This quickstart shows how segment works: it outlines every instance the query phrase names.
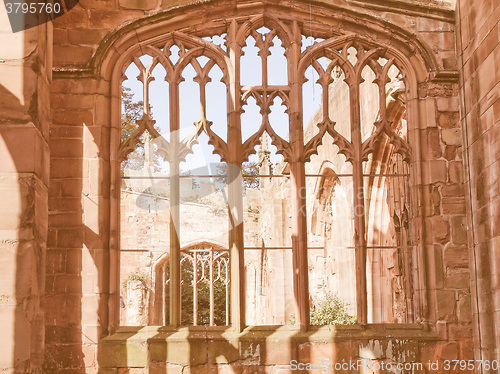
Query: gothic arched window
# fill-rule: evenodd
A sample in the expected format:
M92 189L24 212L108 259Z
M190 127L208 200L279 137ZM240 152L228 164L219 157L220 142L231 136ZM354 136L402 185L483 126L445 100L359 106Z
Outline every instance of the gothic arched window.
M139 278L153 292L159 289L147 274L159 257L169 255L169 318L161 322L177 326L182 323L182 249L191 241L215 241L229 251L230 323L240 328L246 324L277 324L296 323L307 326L314 303L329 293L344 298L349 312L359 322L413 322L412 292L412 251L409 229L411 212L408 186L410 149L407 139L404 65L398 54L367 39L340 32L321 20L303 22L272 14L232 17L164 33L136 47L122 67L122 131L118 154L122 166L121 243L121 282Z

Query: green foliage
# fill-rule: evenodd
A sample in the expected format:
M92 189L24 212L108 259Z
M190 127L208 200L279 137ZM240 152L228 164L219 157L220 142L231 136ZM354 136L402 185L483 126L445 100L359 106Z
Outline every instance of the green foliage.
M243 187L246 188L258 189L260 185L259 171L259 167L257 163L249 161L242 164L243 183ZM222 163L217 166L217 174L222 175L215 180L224 186L228 184L228 168L226 163Z
M245 211L253 215L253 220L254 222L258 222L259 220L261 207L259 206L254 206L248 205L250 206L246 207Z
M181 308L182 312L181 321L181 325L193 325L193 276L194 274L192 262L188 261L183 261L181 268L181 280L182 284L181 289ZM226 324L226 286L221 279L227 279L226 278L225 269L223 266L220 280L216 281L214 285L214 324L220 326ZM209 325L210 321L210 290L208 282L202 281L197 284L198 288L198 325ZM210 270L207 263L204 268L207 279ZM198 279L202 278L202 268L198 265ZM165 299L167 303L169 302L168 287L167 288L167 294ZM167 264L167 277L169 277L169 264ZM214 252L215 257L219 252Z
M122 142L129 138L138 128L137 123L143 117L143 101L134 102L133 94L130 88L126 87L122 87L122 105L121 128L121 137L120 141ZM125 161L123 161L121 166L122 171L126 169L139 170L143 170L145 153L144 148L144 133L141 137L141 141L136 145L134 151L130 153ZM161 156L154 154L152 162L155 171L161 171ZM159 127L155 126L156 131L160 131Z
M258 177L259 173L259 165L255 162L250 161L248 162L244 162L242 165L243 182L244 188L258 189L260 185L260 178Z
M137 127L136 122L142 118L143 112L143 101L134 102L133 98L133 94L130 88L126 87L122 87L122 112L121 121L122 125L121 130L121 143L133 134Z
M255 206L249 205L245 210L249 213L259 214L260 212L261 207L259 206Z
M311 325L347 325L354 324L358 321L356 316L349 315L348 310L348 304L337 296L329 293L316 303L312 305L310 309L310 321Z
M128 282L131 281L141 281L141 284L142 282L144 288L147 289L148 287L147 283L148 277L146 273L142 272L134 272L136 273L131 273L124 279L122 283L122 287L126 287Z
M182 281L182 290L181 294L182 304L182 312L181 323L184 325L193 325L193 269L192 264L188 262L184 262L181 269ZM210 290L208 282L202 282L198 283L198 325L209 325L210 321ZM214 283L214 319L215 325L224 325L226 318L226 289L224 283L220 280ZM202 277L202 269L198 266L198 278ZM208 263L205 268L205 274L209 274ZM223 277L225 277L225 273L223 270Z

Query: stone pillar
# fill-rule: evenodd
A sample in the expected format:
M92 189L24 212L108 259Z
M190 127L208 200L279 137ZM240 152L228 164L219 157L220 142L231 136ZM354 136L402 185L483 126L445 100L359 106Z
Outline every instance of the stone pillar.
M127 316L126 325L129 326L139 326L147 324L147 312L146 308L147 304L146 297L146 288L141 280L129 280L127 283L126 318Z
M49 202L49 239L47 251L47 308L46 329L47 333L44 366L44 373L56 373L62 367L73 372L92 372L96 371L99 339L107 334L109 282L109 164L106 160L109 156L109 93L105 84L96 89L96 82L93 78L67 79L54 73L51 95L53 121L50 136L51 158Z
M500 115L499 87L500 75L500 35L499 31L500 3L490 0L484 1L479 4L471 0L459 0L457 4L457 49L459 56L461 107L460 117L463 131L465 175L468 201L467 220L470 261L470 272L472 281L475 358L485 360L500 360L500 222L499 218L500 204L499 194L500 176L500 155L499 151L500 127L499 123ZM497 372L491 369L483 373Z
M50 25L43 25L24 31L12 33L4 5L1 1L0 7L0 210L2 217L0 221L0 328L1 332L0 347L0 371L12 373L40 373L43 359L44 341L44 306L45 266L47 231L47 214L49 154L47 138L49 131L49 104L48 91L51 79L51 50L50 45L52 30Z

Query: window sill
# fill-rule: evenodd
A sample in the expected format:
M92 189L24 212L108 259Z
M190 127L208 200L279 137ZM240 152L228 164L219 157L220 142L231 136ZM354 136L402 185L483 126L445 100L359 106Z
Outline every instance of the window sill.
M385 357L389 354L395 357L411 357L419 352L421 346L442 340L439 334L418 324L372 324L364 326L356 325L334 326L312 326L307 332L302 332L295 326L249 326L240 333L226 327L195 326L176 328L165 326L121 327L113 334L100 341L100 365L104 368L131 367L147 367L152 363L159 363L184 366L193 365L215 365L233 363L245 365L287 365L292 360L306 355L308 361L319 355L318 359L332 357L338 361L340 357L349 360L364 354Z

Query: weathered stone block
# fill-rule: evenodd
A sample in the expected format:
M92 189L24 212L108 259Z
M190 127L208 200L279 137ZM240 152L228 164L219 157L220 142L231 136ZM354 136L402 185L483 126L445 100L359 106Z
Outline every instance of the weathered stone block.
M445 267L450 268L468 268L468 250L465 245L461 246L449 245L444 249L444 263Z
M465 217L457 216L459 217L452 217L451 220L451 226L452 242L455 244L467 244L467 235L466 222Z
M79 126L84 125L91 126L93 123L93 112L89 110L66 110L62 111L55 111L53 117L54 123L62 125L77 125Z
M78 46L54 46L54 63L58 65L65 66L78 64L79 65L84 65L88 63L93 54L94 49L90 47Z
M462 184L463 182L463 166L461 161L452 161L454 162L449 162L449 181L452 183L458 184Z
M459 344L459 359L466 360L474 359L474 349L472 340L468 339L466 340L462 340L458 342Z
M433 266L432 267L436 283L436 287L440 288L444 287L444 277L443 262L442 245L438 244L434 244L433 248L433 252L431 253L432 257L431 258L433 262Z
M441 347L440 358L443 360L454 360L458 359L458 343L456 342L450 342L448 343L444 343Z
M439 97L438 99L437 97L437 110L441 112L458 112L459 108L459 98L457 97L451 97L447 98L443 97Z
M231 363L236 361L240 359L240 354L238 342L233 341L208 340L208 352L209 364L218 363Z
M442 199L442 210L443 214L460 215L465 214L465 198L463 197L447 197Z
M62 228L58 230L57 235L57 246L60 248L82 248L83 242L83 228L78 227L76 228Z
M54 110L80 109L89 110L93 109L94 103L94 95L74 95L70 93L63 94L60 93L56 94L51 94L51 109ZM87 32L89 30L84 30Z
M289 364L290 360L297 358L296 349L292 348L290 344L284 344L280 342L267 341L263 349L261 356L262 358L262 363L267 364L275 364L284 365Z
M430 128L428 129L427 130L427 148L428 152L426 156L432 159L436 159L441 157L442 153L442 145L440 141L439 132L437 128Z
M79 373L81 369L84 369L83 356L82 348L80 344L70 344L66 345L58 344L50 344L45 351L44 368L44 372L51 370L56 370L63 367L75 372Z
M82 139L83 129L83 127L71 126L57 125L53 125L51 129L50 134L51 138L65 138Z
M441 133L442 141L447 145L453 145L458 146L462 144L462 137L461 130L457 128L453 128L451 129L442 129Z
M468 289L470 280L469 279L469 274L468 272L453 270L447 272L445 279L445 287L448 288L464 289Z
M77 45L98 45L104 38L109 31L105 29L90 29L84 28L86 29L72 29L68 30L68 40L70 44Z
M469 292L460 292L459 295L458 306L457 304L458 310L458 317L460 322L470 322L472 318L471 296Z
M51 156L54 158L74 158L81 157L83 152L83 146L82 142L77 139L56 139L51 141Z
M452 340L470 340L470 339L472 335L472 325L467 323L462 323L458 324L450 324L448 327L449 339Z
M447 290L436 290L437 298L437 311L438 319L445 320L454 320L455 307L456 303L455 296L455 291Z
M122 24L128 21L132 20L137 19L144 16L144 12L140 10L130 10L127 12L120 11L116 9L92 9L90 12L89 22L90 20L90 27L93 29L113 29L117 25Z
M432 160L428 162L428 165L430 173L430 183L445 182L448 180L447 162L443 160Z
M68 28L73 28L76 24L80 27L88 27L88 15L86 11L82 7L77 5L69 12L67 12L62 16L57 18L53 21L55 29L63 28L61 29Z
M98 372L100 374L116 374L118 373L118 369L114 368L100 368Z
M459 128L460 124L459 119L459 113L457 112L439 112L438 115L438 123L441 128L444 129Z
M440 216L436 216L431 218L432 226L432 230L433 236L436 241L440 243L445 243L449 241L450 239L450 230L449 223L447 220Z

